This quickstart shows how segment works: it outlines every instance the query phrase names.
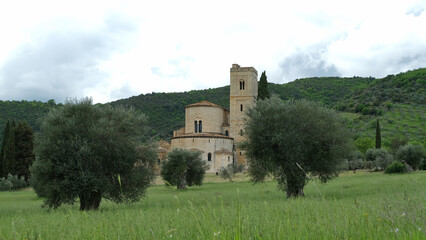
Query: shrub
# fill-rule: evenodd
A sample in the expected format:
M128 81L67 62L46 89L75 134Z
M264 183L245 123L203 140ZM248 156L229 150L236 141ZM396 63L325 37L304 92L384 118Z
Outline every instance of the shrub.
M376 149L372 148L367 150L365 156L368 168L381 169L386 169L389 164L393 161L393 158L391 154L387 153L387 151L383 149Z
M348 160L348 169L351 170L361 169L365 168L365 163L363 154L359 151L354 151L356 152L353 152Z
M0 191L10 191L16 189L22 188L28 186L27 182L25 181L25 177L23 176L20 178L19 179L17 175L12 175L9 173L7 177L8 178L0 178Z
M192 151L185 149L181 149L177 148L170 152L169 152L167 161L162 165L161 175L163 179L171 185L177 186L177 189L186 189L187 184L189 186L195 185L199 186L203 184L202 183L206 169L206 162L201 160L201 152L197 151Z
M244 169L244 165L242 164L230 164L225 168L226 167L221 167L220 172L219 171L220 176L224 179L229 179L230 182L233 182L232 177L234 177L236 173L242 172Z
M406 172L406 168L405 164L404 164L400 162L395 161L385 169L384 173L388 174L397 173L402 173Z
M399 148L396 154L396 158L401 162L405 162L406 163L415 169L419 169L423 162L425 153L422 145L414 145L408 144L410 145L406 145Z

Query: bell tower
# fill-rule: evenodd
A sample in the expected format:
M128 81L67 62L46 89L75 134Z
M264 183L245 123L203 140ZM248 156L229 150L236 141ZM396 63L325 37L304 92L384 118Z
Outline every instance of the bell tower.
M233 64L230 70L230 137L234 138L234 142L236 145L236 158L239 163L246 163L246 159L242 150L238 148L237 144L245 139L243 135L244 127L244 121L245 113L247 109L255 106L257 98L258 92L258 81L257 70L252 67L241 67L237 64Z

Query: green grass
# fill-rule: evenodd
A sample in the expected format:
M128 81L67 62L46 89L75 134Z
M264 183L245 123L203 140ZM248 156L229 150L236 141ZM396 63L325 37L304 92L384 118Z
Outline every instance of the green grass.
M106 201L102 202L99 211L80 212L77 206L64 206L56 210L41 209L42 200L37 198L33 191L7 192L0 193L0 239L426 239L426 216L425 212L426 192L426 171L408 174L396 175L361 172L354 173L348 172L325 185L313 180L305 188L305 198L287 200L284 193L276 190L276 183L272 181L256 185L246 182L246 177L237 177L233 183L225 182L213 175L206 176L207 184L181 191L161 185L154 186L149 189L147 198L131 205L119 205Z

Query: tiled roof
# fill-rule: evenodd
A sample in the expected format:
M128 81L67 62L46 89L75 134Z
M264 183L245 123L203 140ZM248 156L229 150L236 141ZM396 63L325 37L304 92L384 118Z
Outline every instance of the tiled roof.
M226 110L226 109L218 105L205 100L202 101L197 103L191 104L186 106L186 108L189 107L206 106L211 107L216 107L221 108Z

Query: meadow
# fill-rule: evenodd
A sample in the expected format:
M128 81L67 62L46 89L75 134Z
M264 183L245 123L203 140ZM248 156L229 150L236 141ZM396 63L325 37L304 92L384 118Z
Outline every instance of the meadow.
M103 200L98 211L80 212L77 205L66 205L54 210L41 208L42 202L31 189L21 191L0 193L0 239L426 239L426 214L425 210L426 196L426 171L400 175L390 175L357 171L357 173L345 172L338 178L324 185L315 180L310 181L305 190L306 197L297 199L285 199L285 193L277 191L275 181L253 185L244 174L237 176L234 182L228 182L215 175L207 175L203 185L182 191L160 184L150 187L145 198L136 203L128 205L117 204Z

